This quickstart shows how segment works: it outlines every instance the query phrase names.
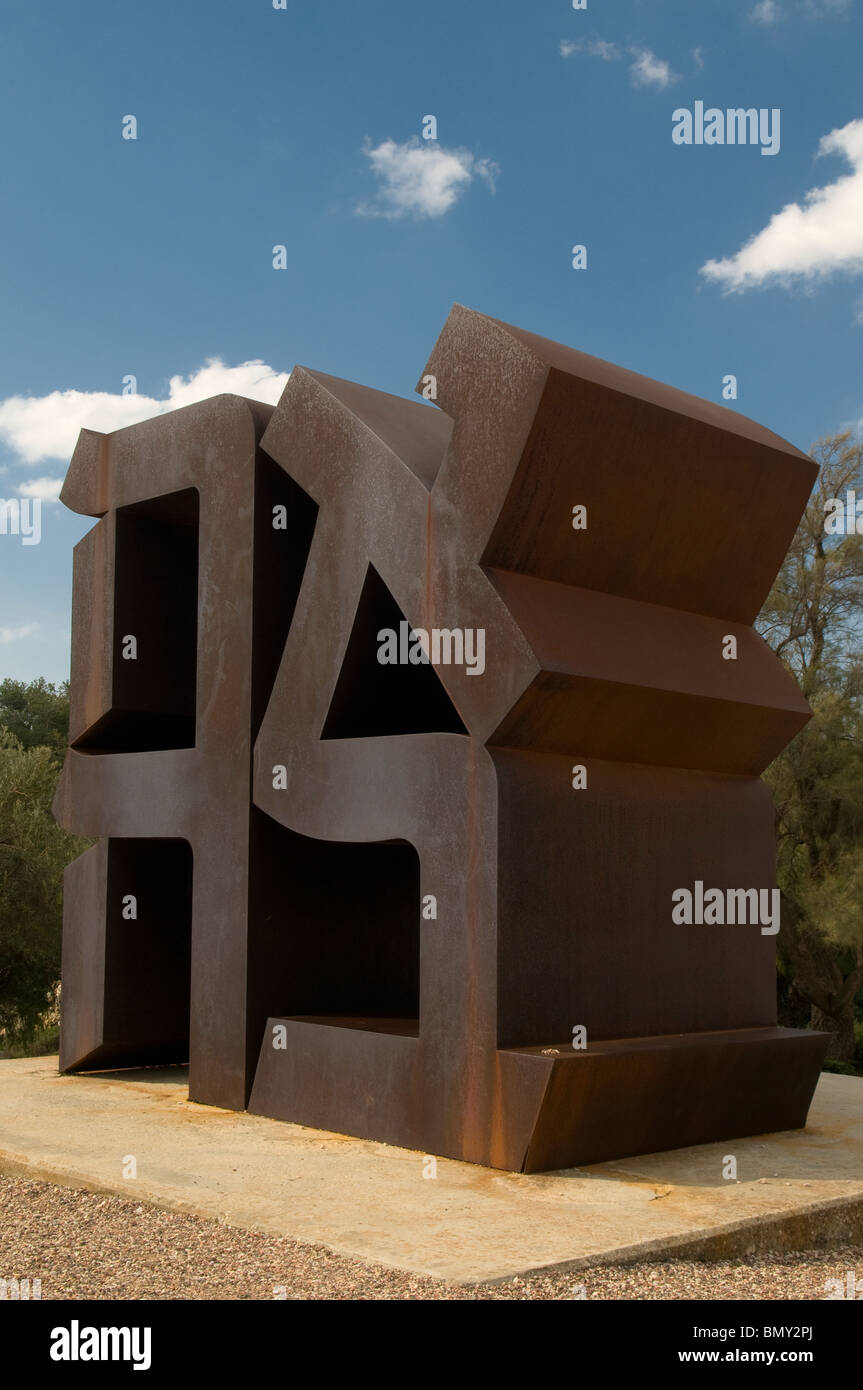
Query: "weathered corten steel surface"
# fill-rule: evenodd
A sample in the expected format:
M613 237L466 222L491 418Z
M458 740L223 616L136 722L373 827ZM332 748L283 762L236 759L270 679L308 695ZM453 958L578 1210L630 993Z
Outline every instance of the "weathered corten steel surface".
M296 367L275 410L227 395L106 436L83 432L62 496L70 508L102 518L76 551L71 745L55 809L65 826L101 841L67 871L60 1067L75 1070L189 1056L191 1099L515 1170L535 1171L804 1125L827 1037L776 1027L775 939L756 924L675 924L671 896L678 888L773 889L773 808L759 775L810 717L797 687L752 628L811 491L815 464L777 436L739 415L456 305L420 381L436 408ZM417 630L483 633L485 663L380 664L379 633ZM586 507L587 527L573 528L573 507Z

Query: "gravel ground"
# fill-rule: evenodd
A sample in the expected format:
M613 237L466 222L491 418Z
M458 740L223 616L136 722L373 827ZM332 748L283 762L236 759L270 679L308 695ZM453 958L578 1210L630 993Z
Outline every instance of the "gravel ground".
M569 1300L575 1297L606 1300L747 1299L824 1299L827 1278L844 1279L849 1269L863 1280L863 1247L845 1247L827 1252L805 1252L726 1263L669 1262L600 1268L514 1279L503 1284L463 1287L370 1264L311 1245L249 1231L115 1197L0 1175L0 1278L42 1278L42 1299L258 1300L282 1297L297 1300Z

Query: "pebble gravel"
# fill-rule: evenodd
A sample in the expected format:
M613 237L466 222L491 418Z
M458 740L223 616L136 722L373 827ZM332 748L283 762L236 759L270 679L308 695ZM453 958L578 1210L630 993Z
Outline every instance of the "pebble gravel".
M0 1279L40 1279L42 1300L270 1300L520 1300L725 1300L826 1299L825 1281L839 1278L845 1286L849 1270L863 1287L863 1246L758 1257L722 1263L676 1261L600 1267L509 1279L505 1282L464 1287L371 1264L313 1245L230 1226L109 1195L0 1175Z

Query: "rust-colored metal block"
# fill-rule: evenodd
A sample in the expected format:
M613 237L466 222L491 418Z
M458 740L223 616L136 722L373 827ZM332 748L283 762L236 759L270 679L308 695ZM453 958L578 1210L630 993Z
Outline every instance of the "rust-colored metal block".
M72 743L56 808L71 829L110 838L98 896L86 858L70 870L63 994L64 1068L144 1058L161 1022L124 994L146 927L116 917L147 838L190 847L193 890L175 941L190 941L190 1094L196 1099L504 1168L535 1170L804 1124L827 1036L776 1028L773 815L760 773L810 717L799 690L751 627L794 532L817 471L808 457L744 417L457 306L452 312L419 384L437 408L296 367L275 411L227 396L104 438L84 432L63 498L102 519L76 557ZM103 1013L117 999L131 1020L126 1038ZM717 920L716 900L750 910L752 920ZM680 892L699 902L694 919L679 911Z

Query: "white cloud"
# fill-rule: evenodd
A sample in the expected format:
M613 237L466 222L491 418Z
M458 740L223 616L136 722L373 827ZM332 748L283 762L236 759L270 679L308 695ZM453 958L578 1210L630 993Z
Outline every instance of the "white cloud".
M380 184L375 202L360 204L355 211L363 215L397 219L410 214L417 218L436 218L446 213L476 176L484 180L493 192L498 166L489 160L477 158L467 150L446 149L434 141L422 141L415 137L401 145L390 138L374 147L367 141L363 149Z
M839 154L851 165L851 172L837 179L834 183L808 191L802 203L788 203L732 257L707 261L699 272L708 279L723 285L726 292L740 291L769 283L789 284L795 277L810 282L838 273L863 274L863 118L830 132L821 139L817 156Z
M73 390L56 390L42 397L12 396L0 401L0 440L16 453L24 464L34 464L46 459L68 460L74 448L79 430L85 427L106 433L199 401L220 393L233 393L271 404L277 402L288 379L288 373L279 372L262 361L249 361L233 367L214 357L186 379L179 375L170 378L167 396L158 398L139 394L131 395ZM24 487L51 483L51 479L41 479ZM45 495L20 488L22 495Z
M629 50L635 59L629 69L632 82L637 86L656 86L660 88L665 88L677 79L670 66L666 61L658 58L651 50L643 48L636 48Z
M35 633L38 629L38 623L30 623L17 628L13 628L0 626L0 644L6 644L27 638Z
M649 49L639 46L631 46L626 50L633 60L629 69L631 80L635 86L653 86L664 88L678 79L667 61L659 58ZM615 44L595 36L581 41L561 40L559 46L560 56L567 58L581 53L610 62L623 59L624 51ZM697 68L703 66L700 48L693 53Z
M704 66L704 62L702 50L700 47L696 47L693 51L692 56L695 66L698 71L702 70Z
M58 478L43 477L25 482L18 486L17 491L20 496L39 499L45 501L58 501L64 479Z
M582 41L561 40L559 47L560 54L565 58L571 57L578 53L583 52L591 56L598 57L605 61L617 61L621 56L620 50L614 43L605 41L598 37L598 35Z
M759 24L768 25L776 22L780 17L780 11L776 0L759 0L750 14L751 21Z
M767 26L789 18L789 9L810 19L820 19L830 15L841 15L847 13L851 0L788 0L780 6L779 0L759 0L748 16L751 22Z

